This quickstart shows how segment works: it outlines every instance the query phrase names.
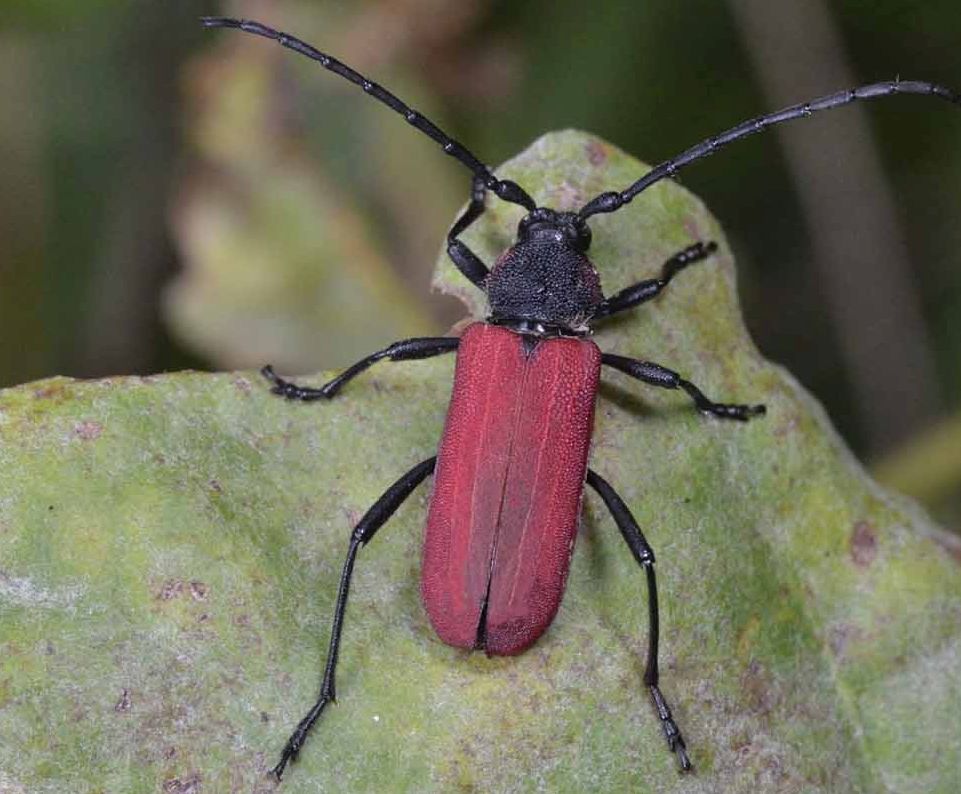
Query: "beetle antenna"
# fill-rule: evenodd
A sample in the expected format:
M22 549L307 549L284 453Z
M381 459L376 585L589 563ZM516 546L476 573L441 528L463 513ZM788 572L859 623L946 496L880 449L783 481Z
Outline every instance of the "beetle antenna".
M409 124L438 143L446 153L467 167L490 190L503 200L520 205L531 211L536 208L536 204L529 194L513 181L497 179L487 165L482 162L467 148L449 136L427 118L407 105L393 94L345 64L291 35L281 32L255 21L218 17L201 17L201 23L206 28L235 28L248 33L271 39L283 46L320 63L323 67L360 87L368 94L404 117Z
M598 195L582 207L578 214L582 220L596 214L613 212L632 201L636 196L652 185L667 177L674 177L677 171L695 161L710 155L723 146L781 123L808 116L817 112L849 104L855 101L879 98L897 94L914 94L935 96L961 106L961 95L947 88L930 82L896 80L877 83L835 93L748 120L718 135L710 137L673 158L660 164L623 191L606 192Z

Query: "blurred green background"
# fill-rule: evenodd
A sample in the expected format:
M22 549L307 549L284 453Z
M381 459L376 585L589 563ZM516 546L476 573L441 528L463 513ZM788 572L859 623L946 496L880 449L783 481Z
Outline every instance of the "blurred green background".
M268 42L232 31L202 31L200 14L247 16L290 31L367 73L429 116L493 165L515 154L546 130L574 127L595 133L653 164L752 115L853 85L901 76L961 87L961 5L955 0L850 0L767 3L761 0L624 2L433 0L349 2L194 2L190 0L5 0L0 41L0 387L59 373L83 377L177 369L255 367L269 360L289 374L338 367L398 337L444 331L464 313L454 299L429 293L431 267L447 227L468 194L469 174L395 116L322 68ZM682 181L722 220L737 255L746 320L762 352L788 368L821 399L851 445L890 483L920 498L952 528L961 528L961 223L961 111L935 99L905 97L840 109L740 143L682 172Z

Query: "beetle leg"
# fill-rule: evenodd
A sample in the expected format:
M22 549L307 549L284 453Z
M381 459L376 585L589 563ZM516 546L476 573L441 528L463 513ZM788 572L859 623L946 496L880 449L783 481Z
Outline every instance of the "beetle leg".
M469 280L483 290L489 273L487 266L461 241L457 238L482 215L485 209L486 185L484 179L475 176L472 183L472 191L471 200L465 212L459 217L450 230L447 237L447 251L450 258L461 273Z
M673 389L681 389L689 395L699 410L718 418L746 421L755 416L762 415L766 412L766 406L760 405L726 404L713 402L694 384L680 377L678 373L652 362L646 362L611 354L602 354L602 363L617 369L634 378L651 385Z
M717 250L717 245L714 241L706 243L698 242L678 252L665 262L662 268L660 277L639 282L618 292L601 303L593 316L594 321L631 308L652 299L661 293L677 273L694 263L704 260Z
M635 559L643 568L647 578L650 631L650 636L644 681L648 688L670 750L675 754L682 771L690 771L692 767L683 737L667 702L659 688L658 650L659 638L659 620L654 553L627 506L606 480L589 468L585 480L600 496L610 512Z
M358 550L369 542L377 531L396 511L417 486L434 471L436 456L422 462L409 471L393 484L364 515L353 530L346 559L342 571L335 609L327 659L319 697L307 714L299 723L284 747L279 763L272 769L272 774L279 780L282 776L288 763L295 760L309 732L327 705L335 700L335 675L343 622L354 564Z
M456 350L460 341L458 337L426 337L401 340L358 361L332 380L318 388L302 387L277 376L270 364L261 369L261 374L273 384L271 392L290 400L311 401L333 398L343 385L378 361L386 358L395 361L413 360L426 358Z

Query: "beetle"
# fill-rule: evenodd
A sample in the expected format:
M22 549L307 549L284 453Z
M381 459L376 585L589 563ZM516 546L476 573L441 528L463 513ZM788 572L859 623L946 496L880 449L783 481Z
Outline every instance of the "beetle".
M409 124L432 139L473 174L470 201L447 235L447 254L459 271L488 296L489 314L484 321L470 324L460 337L406 338L367 356L319 388L303 387L279 377L269 365L261 369L274 394L295 401L330 400L351 380L380 360L410 361L457 351L451 400L438 453L415 466L389 487L354 527L340 580L328 653L319 697L289 738L272 773L279 780L328 704L335 701L335 674L349 589L357 553L428 475L434 479L423 545L421 596L432 625L441 640L454 647L482 650L489 655L515 655L527 650L549 628L563 597L585 484L597 491L646 577L650 630L644 679L668 745L682 771L693 769L684 738L660 687L658 665L659 619L654 553L630 511L611 485L587 464L600 371L606 365L648 385L684 391L699 411L714 418L744 422L765 413L764 405L715 403L690 381L663 365L602 352L589 337L594 323L656 298L680 271L711 256L717 244L697 240L665 261L659 277L644 280L605 297L596 269L589 258L591 216L618 211L652 185L733 142L788 121L857 101L903 94L934 96L961 106L957 93L935 83L897 79L838 92L745 121L666 160L623 190L600 193L573 213L540 206L517 182L500 179L468 149L394 95L341 62L295 37L254 21L220 17L202 17L205 28L233 28L274 41L323 65L404 117ZM490 268L459 238L484 212L487 192L525 209L515 241Z

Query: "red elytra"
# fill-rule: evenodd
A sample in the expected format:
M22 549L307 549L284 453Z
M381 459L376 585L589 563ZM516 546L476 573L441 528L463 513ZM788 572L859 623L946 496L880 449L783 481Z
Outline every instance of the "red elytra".
M538 639L553 621L563 595L574 543L583 492L601 361L600 349L590 340L567 338L544 339L530 349L516 332L479 322L468 327L459 345L451 400L436 466L424 543L421 594L437 636L449 645L465 648L481 648L491 655L520 654Z

